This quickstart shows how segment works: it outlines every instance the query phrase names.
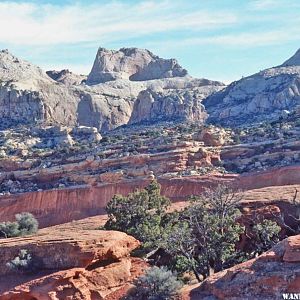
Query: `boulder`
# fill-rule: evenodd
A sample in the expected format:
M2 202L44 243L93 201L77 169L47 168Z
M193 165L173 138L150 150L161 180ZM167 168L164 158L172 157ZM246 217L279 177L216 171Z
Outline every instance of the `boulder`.
M224 145L226 136L226 131L222 128L221 128L210 126L211 127L206 127L204 128L199 132L193 135L193 139L195 139L197 141L201 141L207 146L220 146Z
M79 139L83 141L92 142L99 142L102 138L101 134L98 132L97 128L93 127L81 126L77 126L72 129L72 135L77 139Z
M46 270L55 270L79 267L87 268L90 265L98 261L115 261L123 257L128 256L131 251L139 246L139 242L133 238L121 232L114 232L98 230L92 230L88 231L82 230L77 230L73 232L67 231L54 230L43 234L38 234L33 237L4 239L0 240L0 276L14 273L6 264L17 256L21 249L26 249L32 255L33 259L39 261L41 269Z

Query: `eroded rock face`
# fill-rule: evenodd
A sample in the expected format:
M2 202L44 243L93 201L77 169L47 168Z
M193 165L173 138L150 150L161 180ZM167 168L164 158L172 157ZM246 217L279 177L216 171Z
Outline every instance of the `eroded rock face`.
M300 234L283 240L271 249L257 258L251 260L215 274L211 276L202 283L199 288L195 289L190 292L190 299L239 299L283 299L282 293L299 293L300 285L300 258L299 254L300 244Z
M253 75L232 83L225 89L207 98L204 102L210 116L209 121L227 125L245 124L257 121L263 121L277 119L282 116L283 110L292 111L300 102L300 78L299 49L295 55L280 66L267 69Z
M187 121L204 122L207 116L204 107L201 103L202 97L191 91L178 91L178 90L166 92L155 92L151 90L145 90L139 94L135 102L132 114L128 124L149 123L153 123L161 121L169 121L182 122Z
M35 236L26 238L8 239L4 242L0 242L1 264L0 279L0 300L7 300L54 300L79 300L107 299L111 294L121 289L125 292L129 282L134 278L142 273L147 264L140 259L129 257L130 252L139 246L139 242L133 238L123 233L114 231L86 230L80 230L71 226L70 228L61 229L57 227L43 230ZM7 267L6 263L16 256L21 249L25 249L32 255L32 259L39 262L39 269L32 274L19 272L15 273Z
M148 89L140 92L134 104L133 110L128 124L151 123L155 123L163 121L190 122L203 122L207 119L207 114L201 101L210 94L219 90L223 87L222 85L212 81L201 80L195 81L192 84L184 89L171 89L167 90L161 89L154 90L152 89Z
M0 126L9 126L21 123L34 123L37 121L42 121L57 122L63 124L74 124L76 117L76 107L78 102L78 98L73 91L57 84L52 80L39 68L25 61L18 59L7 51L3 49L0 53L0 114L2 121Z
M87 79L87 84L92 85L118 79L128 79L134 81L142 81L156 79L175 77L181 77L187 75L187 71L181 67L175 59L162 59L145 49L131 48L122 48L118 51L108 50L104 48L99 48L93 67Z

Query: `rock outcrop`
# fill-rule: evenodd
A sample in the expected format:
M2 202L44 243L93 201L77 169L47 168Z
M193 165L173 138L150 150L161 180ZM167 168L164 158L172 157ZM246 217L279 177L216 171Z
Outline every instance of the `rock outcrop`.
M198 141L203 141L203 143L207 146L222 146L225 142L226 131L224 129L216 127L205 127L207 128L203 128L201 131L194 134L193 138Z
M0 222L5 221L14 220L15 214L25 211L33 213L39 221L41 227L49 226L100 214L105 214L105 206L114 194L119 194L126 195L138 188L144 187L149 183L151 179L141 179L122 180L115 177L116 182L106 183L100 183L92 185L83 184L78 186L50 189L52 190L40 190L33 192L25 192L12 195L3 195L0 199ZM288 185L295 184L300 182L300 173L299 168L288 168L266 172L258 174L252 174L248 176L226 175L193 176L185 178L159 178L159 181L162 186L162 194L170 198L174 201L185 201L192 195L198 195L202 193L205 188L212 187L221 183L232 184L242 190L249 190L261 188L272 185L277 185L284 189L289 190L290 196L284 198L283 203L292 199L294 191L294 186L286 186ZM257 199L257 206L265 205L265 201L260 201L263 195L254 195L251 199ZM276 201L278 192L272 192L272 188L268 193L271 200ZM55 175L50 173L43 178L48 178ZM85 175L79 175L78 179L82 180ZM291 174L297 174L297 176L291 176Z
M74 85L79 85L84 82L85 82L87 77L88 76L75 74L68 70L69 69L63 69L65 70L57 71L54 70L48 71L45 73L51 78L56 81L64 84L69 86Z
M267 69L253 75L232 83L225 89L208 97L204 102L204 104L210 116L209 121L216 123L235 126L242 124L247 124L260 121L273 120L282 117L283 110L287 110L287 113L291 112L300 102L300 78L299 49L295 55L280 66Z
M194 289L190 292L189 299L217 299L223 300L227 299L231 300L238 299L271 299L283 299L283 294L288 293L298 295L300 287L300 258L299 254L300 248L300 234L286 239L277 244L270 250L256 258L223 271L215 274L206 279L198 288ZM289 299L296 299L294 298L286 298Z
M25 249L39 262L41 270L56 270L80 267L87 268L96 262L101 261L116 261L124 257L128 256L131 251L139 246L139 242L132 237L120 232L97 230L75 230L71 232L60 231L59 228L51 230L46 230L31 237L21 238L0 239L0 266L1 264L0 276L13 274L14 270L10 269L6 264L17 256L20 249Z
M56 85L41 69L25 61L21 60L11 54L6 50L0 51L0 105L1 127L13 125L20 123L34 123L38 120L42 122L46 120L51 121L56 121L62 124L74 124L76 116L76 104L78 101L75 95L72 91L61 86Z
M68 299L79 300L107 299L119 289L124 290L133 278L141 274L146 265L142 260L129 257L130 252L139 246L139 242L124 233L112 231L69 229L62 229L58 227L43 230L34 237L7 239L0 242L0 263L1 267L0 280L0 300L25 300L29 299L42 300L50 299L63 300ZM16 272L8 267L7 263L17 256L23 248L31 255L32 264L37 262L34 273L25 270Z
M176 77L181 77L187 75L187 71L181 67L175 59L162 59L145 49L131 48L122 48L118 51L110 50L103 48L99 48L94 63L93 67L87 79L87 84L92 85L118 79L125 79L135 81L142 81L165 78Z

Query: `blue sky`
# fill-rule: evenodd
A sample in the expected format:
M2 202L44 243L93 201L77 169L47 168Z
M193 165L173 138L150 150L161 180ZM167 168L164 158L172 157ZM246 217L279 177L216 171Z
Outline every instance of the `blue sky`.
M13 53L46 69L57 69L68 68L75 72L86 73L90 71L98 46L116 50L122 47L135 47L146 48L162 57L169 58L176 58L182 66L186 68L192 76L201 77L229 82L251 74L268 67L278 65L295 53L300 46L300 0L197 0L193 1L179 0L144 1L140 0L98 1L93 0L77 1L49 1L43 0L24 1L17 0L13 1L0 1L0 48L8 49Z

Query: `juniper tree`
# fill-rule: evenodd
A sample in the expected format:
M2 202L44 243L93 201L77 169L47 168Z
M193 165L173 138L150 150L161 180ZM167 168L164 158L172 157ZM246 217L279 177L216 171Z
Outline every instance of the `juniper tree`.
M105 229L116 230L123 231L133 236L142 242L144 248L150 249L154 248L158 240L162 233L164 221L164 217L166 216L166 210L170 204L170 200L160 194L161 188L157 181L152 181L146 188L138 190L128 195L129 196L116 195L108 202L106 209L108 216L108 220L105 225Z

